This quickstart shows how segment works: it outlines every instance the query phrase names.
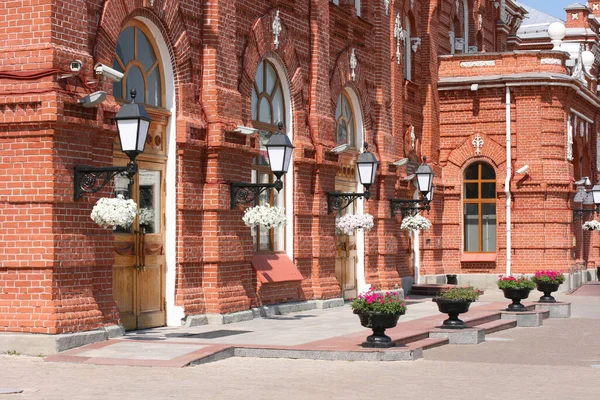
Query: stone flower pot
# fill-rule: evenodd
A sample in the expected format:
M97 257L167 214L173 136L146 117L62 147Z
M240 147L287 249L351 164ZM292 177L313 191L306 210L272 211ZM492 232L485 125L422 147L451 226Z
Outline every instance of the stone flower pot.
M466 326L464 322L458 318L459 314L468 312L471 301L467 300L456 300L437 298L432 299L432 301L436 302L440 312L448 314L449 318L444 321L441 328L448 329L464 329Z
M405 313L391 314L372 312L366 311L368 312L353 312L358 315L362 326L372 329L373 333L372 335L368 336L366 341L362 343L362 347L369 348L387 348L395 346L390 337L385 334L385 330L396 326L399 318L399 317Z
M556 283L546 283L538 282L537 284L536 282L537 288L537 290L542 292L545 294L540 298L539 302L546 303L555 303L556 300L550 293L558 291L560 284Z
M524 299L528 298L531 289L526 289L518 288L520 289L510 288L501 289L504 293L505 298L512 300L512 305L511 303L505 311L526 311L525 307L520 301Z

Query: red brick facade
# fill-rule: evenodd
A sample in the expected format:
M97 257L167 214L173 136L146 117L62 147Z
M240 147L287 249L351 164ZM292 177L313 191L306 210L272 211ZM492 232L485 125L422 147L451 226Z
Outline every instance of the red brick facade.
M202 1L194 0L13 0L0 5L0 331L56 334L83 331L120 322L120 310L113 298L113 234L90 221L89 214L98 197L111 195L109 189L73 202L73 169L74 165L113 166L114 116L119 108L110 83L102 81L93 89L95 63L111 64L120 31L133 18L152 27L166 45L162 56L171 61L174 134L174 218L166 222L174 230L174 261L166 267L174 271L173 303L187 315L241 311L259 305L290 301L338 298L342 290L336 276L335 216L327 214L327 192L331 192L345 156L329 152L335 145L335 107L340 93L349 87L359 100L364 138L380 162L377 179L364 210L375 217L375 227L364 236L364 280L375 289L399 288L402 278L413 276L409 236L400 229L400 216L391 218L390 198L408 198L414 189L404 180L405 170L392 164L405 156L418 163L424 155L435 170L435 197L430 215L434 228L421 234L421 275L506 272L506 87L510 89L512 233L512 272L529 274L539 268L565 269L578 262L596 263L600 241L572 219L574 181L585 175L597 180L596 149L599 119L595 83L585 84L571 77L562 52L504 52L520 48L515 33L524 10L507 0L505 11L486 0L395 0L362 1L359 17L353 1L301 0ZM254 253L251 233L242 221L242 209L230 209L230 182L249 182L251 162L260 151L257 137L234 133L236 126L252 126L251 90L258 66L266 56L284 70L291 101L294 151L293 190L293 260L304 280L261 284L250 264ZM493 166L497 181L497 248L495 261L463 261L462 179L465 168L481 159ZM400 62L396 57L397 41L394 31L397 14L410 24L412 79L404 80L405 44L400 44ZM567 159L567 128L571 114L591 119L588 137L574 136L572 161ZM464 38L464 4L468 4L468 44L478 51L464 55L449 41L449 31ZM81 108L76 99L99 88L108 92L108 99L96 108ZM62 78L74 58L84 62L79 77ZM278 10L282 28L275 48L272 22ZM483 139L481 154L476 154L472 141L477 134ZM530 167L529 175L514 175L514 169L526 164ZM349 60L354 49L357 67L352 70ZM510 15L509 25L501 21L501 11ZM578 21L588 26L587 14Z

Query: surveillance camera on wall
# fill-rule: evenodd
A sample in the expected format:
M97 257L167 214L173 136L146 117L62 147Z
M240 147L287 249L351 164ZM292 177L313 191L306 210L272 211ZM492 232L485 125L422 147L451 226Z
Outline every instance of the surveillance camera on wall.
M350 145L348 144L343 144L338 146L337 146L330 150L331 153L339 154L342 153L350 147Z
M589 186L591 185L591 181L590 181L589 177L582 177L581 179L575 182L575 184L579 186L581 185L585 186Z
M401 159L393 163L393 165L397 166L401 166L406 164L409 160L408 158L404 158L402 159Z
M529 166L527 165L524 166L516 170L516 173L519 174L528 174L529 168Z
M258 133L259 131L258 129L249 127L241 126L237 126L237 127L234 131L234 132L246 135L250 135Z
M114 69L100 63L99 63L94 66L94 68L96 75L101 75L106 78L114 82L118 82L119 81L123 78L124 74Z
M72 60L69 65L70 70L73 72L77 73L81 70L83 62L79 60Z
M78 103L87 108L93 107L99 104L106 99L107 93L103 91L98 91L83 97L78 100Z

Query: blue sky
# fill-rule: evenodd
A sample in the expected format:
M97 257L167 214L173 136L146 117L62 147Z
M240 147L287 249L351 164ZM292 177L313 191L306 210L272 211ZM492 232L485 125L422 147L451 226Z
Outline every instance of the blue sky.
M552 16L565 20L566 16L564 8L574 3L587 4L587 0L517 0L517 2L530 6Z

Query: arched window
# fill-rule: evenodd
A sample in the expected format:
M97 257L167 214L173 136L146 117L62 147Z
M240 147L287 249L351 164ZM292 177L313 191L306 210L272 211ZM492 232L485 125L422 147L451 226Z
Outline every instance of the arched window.
M347 144L351 146L356 146L356 123L352 105L350 98L347 92L344 90L338 98L336 109L336 144Z
M113 83L113 96L126 102L131 100L130 92L133 87L137 90L136 102L155 106L163 107L162 90L162 67L156 55L154 43L150 39L151 35L142 24L134 22L130 26L125 28L119 35L113 60L113 68L125 74L121 81Z
M413 71L412 61L411 36L413 36L412 28L410 18L407 16L405 20L406 32L404 40L404 77L407 81L412 79L412 69Z
M271 183L275 180L268 163L268 157L265 145L267 144L272 134L278 132L278 122L283 123L282 133L286 134L286 114L282 83L273 64L268 60L263 60L258 66L252 90L252 113L253 127L260 130L260 156L253 162L252 183ZM255 251L284 251L284 228L268 229L256 227L253 233ZM272 190L263 192L257 200L258 205L269 205L284 207L284 197L285 188L279 192Z
M489 164L478 162L468 167L465 172L464 179L463 197L464 249L465 252L496 252L496 182L494 169Z

